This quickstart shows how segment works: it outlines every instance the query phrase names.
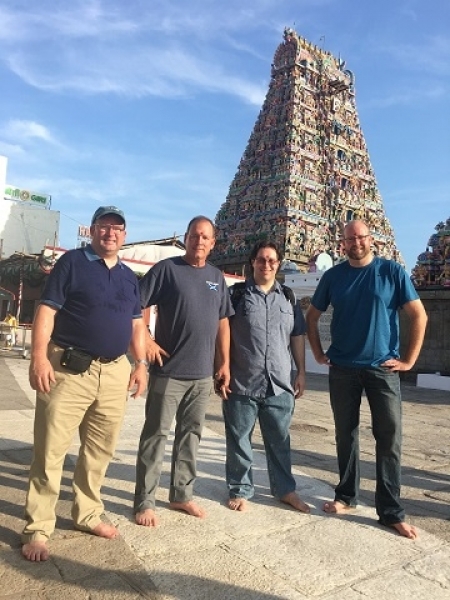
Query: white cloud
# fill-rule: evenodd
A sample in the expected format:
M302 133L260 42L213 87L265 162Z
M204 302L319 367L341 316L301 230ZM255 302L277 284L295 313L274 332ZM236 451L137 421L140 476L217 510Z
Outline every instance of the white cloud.
M447 93L445 89L441 87L437 87L430 89L418 89L414 87L414 88L402 92L398 92L374 99L368 105L381 108L390 108L396 106L415 106L422 102L442 98Z
M50 63L33 64L30 58L18 52L9 56L8 65L13 72L29 85L44 90L62 93L75 92L86 94L98 94L111 93L129 97L159 96L172 98L191 95L202 91L217 92L238 97L250 104L261 105L268 87L253 82L245 77L238 77L224 71L223 67L214 61L190 54L180 47L157 48L148 45L137 48L129 47L127 51L120 48L101 49L94 57L89 48L79 50L76 62L68 55L56 54Z
M0 31L0 41L15 46L18 41L26 43L30 46L43 40L53 40L56 36L59 40L106 36L116 34L133 32L140 27L138 23L121 15L122 3L104 2L97 0L72 0L70 4L62 3L57 3L52 0L43 0L30 6L30 1L4 0L0 12L2 27Z
M51 143L55 143L55 141L49 130L43 125L33 121L17 120L10 120L3 129L3 134L10 138L26 139L35 138Z
M27 11L15 10L15 3L0 9L0 16L18 36L0 36L0 45L6 66L29 86L52 93L113 94L129 97L155 96L173 98L190 96L204 92L221 93L237 97L250 104L257 105L263 101L267 85L252 81L254 70L250 67L247 73L241 72L243 52L259 64L271 59L255 49L262 36L273 33L268 16L276 4L274 0L261 1L256 9L251 1L232 0L225 5L194 0L187 11L185 4L154 1L145 7L121 2L93 0L75 0L68 5L40 2Z
M0 155L9 157L23 155L25 151L24 151L23 147L19 144L10 143L6 142L0 140Z
M437 35L423 37L417 39L416 43L386 42L382 44L377 45L377 51L381 50L402 66L407 72L415 72L419 71L425 75L446 76L450 75L450 40L447 36L436 34Z

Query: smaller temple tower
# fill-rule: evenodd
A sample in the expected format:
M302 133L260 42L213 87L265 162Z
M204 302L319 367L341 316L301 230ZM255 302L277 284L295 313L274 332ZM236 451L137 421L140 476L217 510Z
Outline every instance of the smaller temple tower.
M417 288L446 288L450 289L450 216L445 222L441 221L436 225L434 234L429 238L426 250L418 256L417 262L412 272L412 278L414 283Z
M393 231L385 213L356 109L354 73L345 68L345 62L307 41L290 28L284 30L284 40L275 51L268 92L226 198L216 216L217 240L210 261L230 273L242 274L251 248L257 240L270 238L279 245L288 260L307 272L319 254L327 253L334 263L342 258L341 236L344 223L352 219L361 218L367 221L374 239L375 253L403 262L395 244Z

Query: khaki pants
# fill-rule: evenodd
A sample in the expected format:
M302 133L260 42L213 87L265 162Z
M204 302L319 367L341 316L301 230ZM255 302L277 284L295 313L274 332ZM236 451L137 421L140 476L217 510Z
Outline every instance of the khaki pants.
M82 374L73 374L60 366L62 349L50 343L49 358L55 371L56 382L48 394L37 393L34 429L34 450L30 473L25 513L27 523L22 535L22 542L47 540L54 531L56 518L55 509L60 490L63 465L75 433L78 428L81 444L73 481L74 498L72 516L76 528L88 531L100 524L103 505L100 496L100 491L107 467L113 455L125 411L131 366L125 355L113 362L105 364L93 360L89 370Z

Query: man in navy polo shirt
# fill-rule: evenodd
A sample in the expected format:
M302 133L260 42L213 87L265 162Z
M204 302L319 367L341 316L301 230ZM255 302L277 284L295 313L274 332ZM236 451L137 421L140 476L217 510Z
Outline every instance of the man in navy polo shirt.
M103 509L100 492L106 470L115 448L126 405L128 390L133 389L133 397L141 394L146 387L145 330L140 307L138 283L134 273L119 260L118 253L126 238L124 212L113 206L99 207L93 216L90 231L92 242L85 248L68 251L57 262L47 281L33 324L30 371L30 385L37 392L34 431L34 447L26 505L26 524L22 536L22 554L30 561L46 561L49 555L47 543L55 527L55 507L59 494L64 458L78 429L81 445L73 479L74 499L72 513L75 528L109 539L118 535L116 527L101 520ZM135 360L133 370L125 354L129 347Z

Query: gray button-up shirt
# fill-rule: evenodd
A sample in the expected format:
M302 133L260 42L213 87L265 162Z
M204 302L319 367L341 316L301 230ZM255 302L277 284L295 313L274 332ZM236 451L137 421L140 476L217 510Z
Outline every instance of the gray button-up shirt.
M305 319L298 303L294 308L283 292L281 285L276 281L273 290L266 295L255 283L252 278L246 281L245 293L235 308L235 315L230 318L231 338L231 391L237 394L261 398L273 395L278 395L286 391L293 393L291 382L291 363L290 340L291 336L304 335L306 330Z

